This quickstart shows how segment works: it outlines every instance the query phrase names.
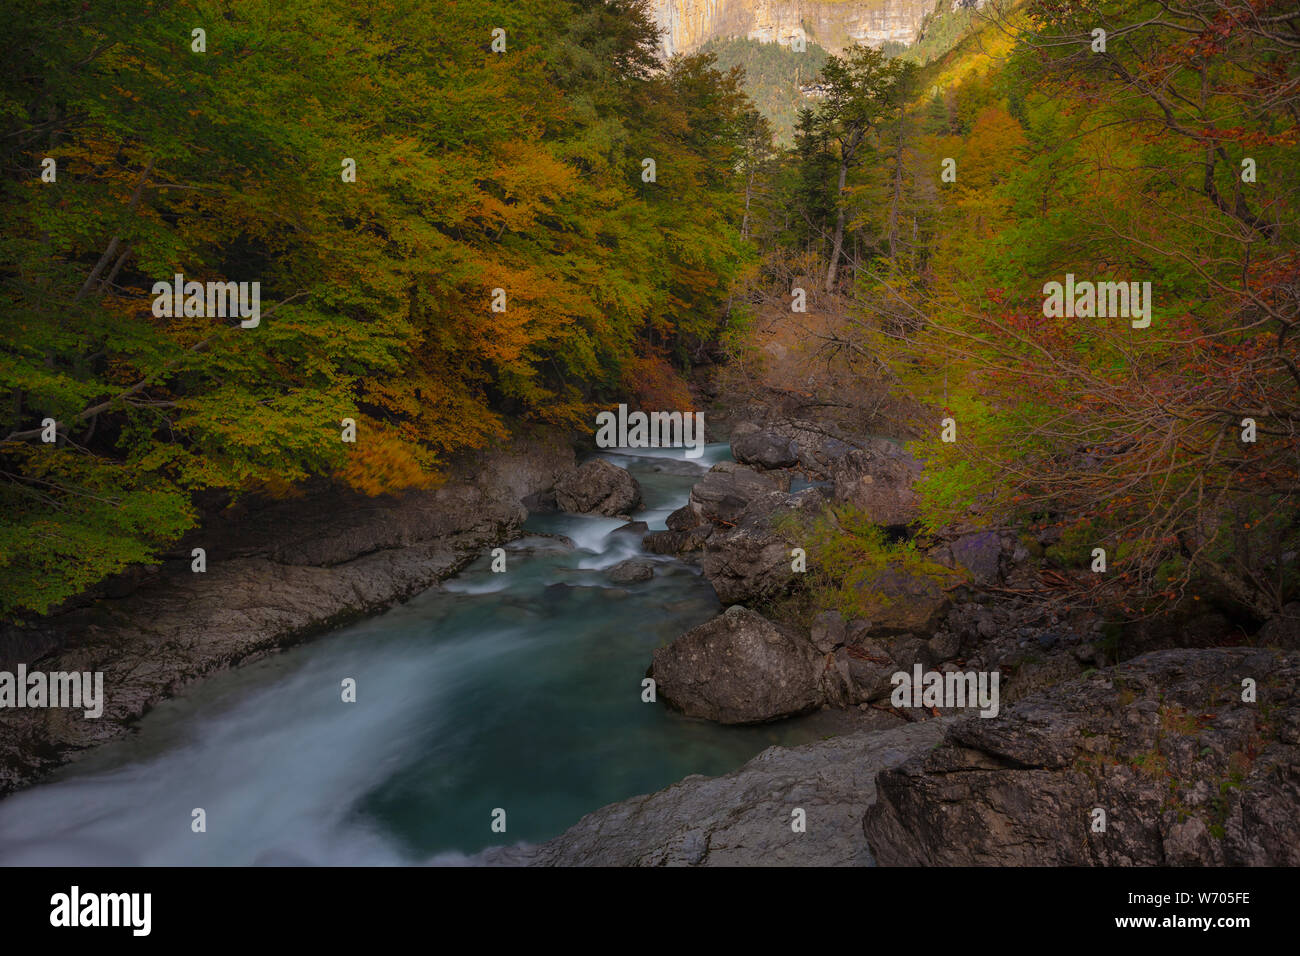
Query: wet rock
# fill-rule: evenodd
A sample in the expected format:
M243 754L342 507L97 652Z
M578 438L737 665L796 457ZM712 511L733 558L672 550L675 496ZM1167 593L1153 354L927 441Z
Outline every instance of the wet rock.
M602 459L592 459L560 478L555 485L556 502L560 509L569 513L615 516L633 511L642 504L642 496L639 484L629 472Z
M755 723L811 711L824 701L818 682L818 656L806 638L743 607L733 606L720 616L697 627L654 652L651 675L657 682L659 695L672 707L690 716L701 717L727 724Z
M877 803L865 814L864 831L878 861L888 865L1300 865L1300 653L1236 647L1158 651L1042 690L1011 705L996 719L966 717L949 726L941 746L879 775ZM1241 701L1243 679L1258 681L1258 703ZM1092 831L1093 808L1107 811L1106 832Z
M654 578L654 564L648 560L632 558L621 562L610 568L607 574L608 578L612 583L621 585L642 582Z

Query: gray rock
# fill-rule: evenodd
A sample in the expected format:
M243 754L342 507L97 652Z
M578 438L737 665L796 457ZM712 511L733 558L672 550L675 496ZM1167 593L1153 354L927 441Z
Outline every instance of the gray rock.
M670 513L666 519L666 526L668 530L677 531L689 530L700 525L702 520L692 507L688 504Z
M863 829L878 860L885 865L1231 865L1300 865L1300 691L1300 653L1235 647L1156 651L1085 677L1060 683L1015 702L997 718L966 717L949 726L941 746L879 775L877 803L867 811ZM1243 703L1240 687L1246 676L1258 680L1259 702ZM1099 806L1108 813L1105 833L1092 832L1092 811Z
M701 717L727 724L755 723L807 712L819 706L825 698L819 686L818 656L806 638L743 607L733 606L720 616L697 627L654 652L651 675L657 682L659 695L672 707L690 716Z
M642 493L638 482L629 472L602 459L592 459L562 477L555 483L555 495L558 508L570 513L612 516L629 513L639 507L642 501Z
M930 652L936 660L943 661L951 660L959 655L961 647L961 641L958 635L948 630L940 630L929 642Z
M631 558L621 562L610 568L607 574L609 580L615 584L628 584L646 581L654 578L654 568L652 562L644 559Z
M704 524L690 529L650 532L642 538L642 548L649 553L682 556L701 550L714 532L713 525Z
M811 631L811 642L821 653L827 653L844 644L846 636L846 625L841 615L835 611L827 611L815 616Z
M768 430L750 432L740 437L734 437L731 443L732 453L737 462L763 469L773 469L791 467L799 463L799 458L796 446L790 437Z
M875 796L875 779L880 772L932 747L942 735L946 720L933 720L882 731L864 731L794 748L771 747L733 773L713 778L692 776L664 790L613 804L591 813L560 836L539 845L488 849L471 862L490 865L588 866L854 866L873 865L860 820ZM795 808L806 811L807 832L795 833L790 825Z
M777 525L784 517L792 517L799 523L810 523L825 505L820 489L806 489L793 495L782 492L771 492L752 502L739 514L735 528L716 530L705 542L700 566L724 605L770 598L784 592L802 579L802 573L794 570L791 554L790 529L778 530Z
M778 478L759 473L748 467L731 462L722 462L714 466L692 489L689 500L690 506L700 520L735 523L750 502L769 493L782 490L782 483Z
M838 432L834 428L803 420L785 420L773 422L763 430L773 436L774 441L788 440L790 453L801 470L814 477L828 479L832 478L838 462L854 448L853 444L837 436Z

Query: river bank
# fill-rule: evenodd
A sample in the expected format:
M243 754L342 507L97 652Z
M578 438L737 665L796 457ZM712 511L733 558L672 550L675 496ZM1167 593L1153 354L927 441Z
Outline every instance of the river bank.
M107 583L74 607L29 627L7 627L0 631L0 671L22 662L37 670L102 672L108 692L103 715L98 720L55 708L7 710L0 728L0 795L20 789L98 745L116 738L153 707L198 680L381 611L454 574L490 548L515 536L527 515L524 499L548 492L576 460L567 438L557 434L520 440L508 446L464 457L453 466L450 480L437 490L376 499L325 488L282 501L253 500L224 511L178 545L174 558ZM190 554L193 547L205 548L207 570L193 573Z

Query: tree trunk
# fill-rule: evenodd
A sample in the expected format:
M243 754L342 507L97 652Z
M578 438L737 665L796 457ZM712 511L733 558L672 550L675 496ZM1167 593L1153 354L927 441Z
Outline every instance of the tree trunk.
M848 164L843 158L840 163L837 196L837 217L832 250L825 288L827 293L833 293L838 272L839 261L842 251L845 222L845 212L843 195L846 183Z
M897 249L899 210L902 196L903 174L903 111L900 110L898 129L898 139L895 158L895 168L893 196L889 213L888 230L889 257L892 263L897 263Z
M744 212L740 231L742 239L748 239L748 224L754 174L751 172L747 180L746 184L744 206Z

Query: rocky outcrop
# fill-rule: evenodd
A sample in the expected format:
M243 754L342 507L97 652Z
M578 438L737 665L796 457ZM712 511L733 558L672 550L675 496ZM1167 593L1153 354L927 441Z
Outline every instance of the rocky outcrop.
M854 733L798 747L768 749L733 773L711 779L693 775L662 791L613 804L589 814L563 834L541 845L493 849L480 854L473 862L492 865L593 866L857 866L873 864L861 826L862 817L875 796L875 779L880 772L932 747L942 736L944 720L934 720L885 730ZM794 831L794 810L805 811L805 832Z
M704 542L701 569L724 605L767 599L779 595L800 580L801 571L795 571L790 537L797 539L797 526L810 524L821 511L825 500L818 489L807 489L796 494L771 492L749 503L737 517L735 527L715 530Z
M914 487L921 473L921 464L896 442L874 437L844 438L836 430L807 421L783 420L760 427L744 427L732 441L732 452L737 461L754 468L767 470L795 468L809 476L834 482L834 498L863 510L872 522L884 526L906 526L917 517L918 500Z
M687 632L667 646L655 649L651 671L659 695L674 708L688 715L730 724L754 723L807 712L819 706L825 698L819 686L820 661L806 638L743 607L733 606L720 616Z
M249 502L230 509L184 541L177 557L105 590L107 596L30 628L11 628L0 635L0 670L25 662L32 671L103 671L106 703L102 717L88 720L79 710L6 710L0 725L0 795L16 789L91 747L123 733L129 723L190 682L393 605L458 571L481 553L515 533L526 514L520 499L549 487L574 464L572 448L559 439L522 441L512 446L465 457L454 469L451 479L437 490L374 498L323 488L301 499ZM206 572L192 573L189 548L206 548Z
M965 718L949 727L941 746L881 774L877 783L879 799L865 816L864 831L879 863L898 865L1300 865L1300 653L1250 648L1160 650L1024 698L995 719ZM1243 681L1255 683L1257 701L1243 701ZM1105 831L1099 831L1097 809L1105 813Z
M838 429L799 419L780 419L761 426L742 422L733 429L731 445L733 456L738 462L764 469L795 467L813 477L828 479L832 477L837 463L855 447L854 443L841 435Z
M666 520L667 530L648 533L643 540L643 548L652 553L685 556L703 549L720 528L733 527L739 522L752 502L789 487L789 477L779 474L768 475L734 462L723 462L716 465L693 487L687 505L670 514Z
M878 47L887 41L913 43L923 19L935 6L931 0L749 0L654 0L650 8L655 21L662 31L662 55L690 52L714 38L745 38L788 45L797 37L816 43L836 53L851 45L865 44Z
M574 513L613 516L629 513L639 507L642 501L641 486L629 472L602 459L593 459L559 478L554 487L555 501L560 510Z

